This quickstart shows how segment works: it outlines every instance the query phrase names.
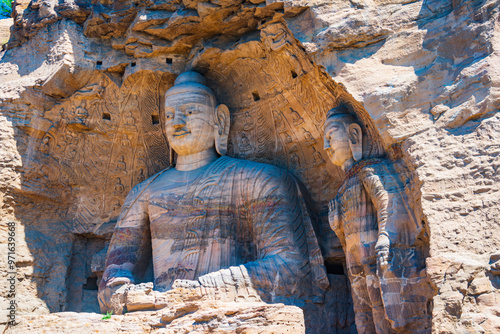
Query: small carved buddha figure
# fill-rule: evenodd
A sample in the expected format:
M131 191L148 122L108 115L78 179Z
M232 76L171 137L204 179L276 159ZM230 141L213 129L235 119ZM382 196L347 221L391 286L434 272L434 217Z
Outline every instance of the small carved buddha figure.
M313 166L317 167L325 163L325 161L322 157L320 152L317 151L315 147L313 147Z
M89 114L87 108L87 102L84 100L83 100L80 106L76 108L76 116L75 120L77 123L84 124L89 116Z
M119 159L119 160L116 165L116 169L122 171L126 171L126 165L124 155L121 155Z
M130 147L131 145L131 143L127 135L125 134L123 134L121 141L121 146L124 147Z
M42 142L40 146L40 152L42 152L44 154L48 154L50 146L49 145L49 141L50 141L48 136L44 136L46 137L43 137Z
M316 141L310 132L308 131L304 128L302 128L303 132L304 140L305 138L306 145L311 146L315 144L316 142Z
M125 189L124 185L121 183L121 179L119 178L117 178L116 185L115 183L114 190L115 194L119 195L123 193Z
M115 212L116 212L121 209L121 205L119 200L117 199L115 200L114 200L112 209L114 213Z
M144 174L144 170L142 168L139 170L139 174L137 176L137 181L139 182L143 182L145 179L146 178Z
M275 166L237 159L224 156L227 146L230 122L229 110L223 105L217 105L213 92L205 84L205 79L197 72L187 72L180 75L165 95L165 132L170 145L177 155L176 167L164 170L134 187L125 200L108 250L105 270L99 288L99 302L103 312L111 310L116 314L123 313L127 302L114 297L116 291L125 285L137 283L148 262L148 254L152 254L155 290L165 291L178 287L195 289L208 298L228 300L263 300L267 302L283 302L296 304L321 301L323 294L329 285L320 250L299 189L292 176Z
M418 236L423 230L419 225L409 207L404 185L396 171L393 163L386 159L372 158L363 158L363 139L363 131L357 120L343 105L328 111L324 129L324 147L330 160L346 172L346 177L330 207L329 217L330 225L341 241L346 257L347 269L351 284L356 324L358 333L429 333L427 307L430 291L425 279L424 257Z
M132 114L132 112L128 111L125 118L125 125L131 127L135 126L135 119Z
M303 119L298 112L291 108L290 109L292 117L293 123L296 126L298 126L304 123L304 121Z
M143 164L146 165L147 165L147 161L145 152L141 150L141 151L138 152L137 155L138 162Z
M275 110L273 110L274 117L275 121L275 126L278 133L281 133L286 132L286 129L283 118L279 111Z
M291 163L292 169L296 170L300 165L300 159L296 152L292 152L291 155L290 161Z
M252 150L252 145L251 145L249 140L245 133L243 132L241 137L239 147L240 151L244 152Z
M249 113L250 112L246 112L245 121L243 128L243 130L248 131L253 129L254 125L253 120Z

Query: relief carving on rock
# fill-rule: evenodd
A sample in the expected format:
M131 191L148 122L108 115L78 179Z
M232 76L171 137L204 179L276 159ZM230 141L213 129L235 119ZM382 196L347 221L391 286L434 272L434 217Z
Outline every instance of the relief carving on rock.
M367 154L365 143L371 140L364 135L363 125L347 107L342 104L328 112L324 127L324 145L329 159L346 172L346 177L335 198L331 201L329 217L331 227L340 239L346 255L346 263L352 291L357 331L361 333L424 333L428 332L430 315L427 307L432 295L427 281L424 266L425 256L422 239L423 227L416 219L405 191L405 185L393 163L379 154Z
M140 180L168 166L168 148L159 125L153 124L151 113L159 113L160 101L157 93L169 79L159 74L130 77L119 88L111 78L103 73L95 77L84 87L68 98L60 101L52 108L45 112L43 120L50 120L45 133L40 139L39 149L40 155L33 156L33 166L41 166L54 172L48 173L40 169L33 169L29 172L58 178L51 182L31 177L26 179L37 181L36 187L45 186L60 190L59 197L73 199L68 211L73 217L73 233L94 233L104 224L117 218L117 209L128 191ZM141 101L136 94L137 90L141 95ZM73 190L74 185L79 185Z
M174 58L177 68L192 68L205 76L214 94L197 95L187 90L186 99L203 96L204 100L193 103L193 115L207 107L215 113L200 125L201 133L213 133L213 139L200 142L211 146L199 157L210 162L205 168L204 161L187 161L189 165L201 163L198 174L187 170L181 178L179 170L190 147L170 146L167 142L182 141L183 133L174 133L191 118L187 107L179 114L164 103L165 92L182 88L182 81L188 76L203 92L205 85L194 75L184 74L172 89L175 72L168 64L153 70L141 68L141 62L129 64L123 73L101 67L95 70L89 82L68 98L62 98L38 119L33 118L29 128L44 130L32 136L34 151L32 173L39 173L39 179L27 177L28 182L37 181L38 189L56 184L68 192L68 196L53 196L71 203L62 219L71 222L71 233L81 235L82 250L88 236L97 237L100 242L75 257L93 257L93 278L100 282L103 308L118 311L165 307L164 302L155 303L177 289L189 291L201 298L227 300L261 300L305 304L306 329L311 333L350 332L353 320L352 305L342 267L344 258L340 242L328 225L328 201L335 196L345 173L330 161L322 145L324 114L341 96L349 98L341 86L334 83L310 58L279 17L271 21L260 21L261 31L250 36L247 40L225 45L207 43L186 57ZM96 254L95 248L104 246L118 218L117 229L108 254L108 265L103 275L102 251ZM283 238L266 235L271 217L289 235ZM144 291L153 302L142 303L134 296L142 294L142 281L154 281L156 288L167 292L153 291L150 283ZM67 286L78 285L84 274L88 278L92 275L73 272ZM81 293L81 285L68 288L71 300L76 300ZM148 277L148 250L152 253L155 277ZM272 246L262 244L284 241L291 243L273 253ZM265 185L277 181L277 194L265 194ZM274 216L271 212L286 203L291 207ZM309 266L317 268L300 278L301 270ZM180 93L166 96L175 101L185 99ZM377 141L367 141L367 147L377 147ZM176 166L160 174L156 173L172 165L175 160ZM294 223L299 228L292 233L287 232ZM215 96L226 105L215 106ZM329 282L336 288L324 291ZM304 236L294 236L295 231L304 232ZM257 181L253 186L247 184L249 179ZM167 219L171 224L154 223ZM289 174L270 165L281 167ZM374 127L365 129L373 133Z
M498 1L376 1L278 2L257 0L113 1L28 1L14 1L12 37L1 60L2 217L19 223L18 292L19 320L28 312L34 314L24 325L6 328L7 333L87 326L103 332L99 314L73 321L80 315L52 314L40 317L35 314L65 311L98 312L97 288L112 230L130 190L176 161L163 133L163 97L176 75L189 68L205 75L219 102L229 105L230 127L227 142L216 143L216 150L230 157L279 166L302 181L304 198L310 193L311 215L332 286L348 287L341 266L347 264L353 287L360 332L431 331L423 319L432 311L433 332L500 332L498 303L500 281L499 224L498 83ZM353 147L348 148L356 162L344 171L333 163L322 145L324 117L328 109L347 99L362 133L362 154ZM324 302L334 304L335 312L314 314L324 325L321 330L305 324L310 333L354 332L351 296L347 288L327 291ZM155 322L148 321L157 315L116 316L122 330L132 325L153 332L187 310L182 306L170 308ZM386 233L380 233L381 204L373 192L377 177L393 209L387 216ZM252 322L255 316L268 322L270 313L246 311L240 302L234 321ZM335 227L343 246L328 224L328 202L337 195L338 202ZM364 238L351 243L354 218L361 224L373 223ZM192 330L223 323L230 317L219 308L214 321L199 323ZM135 298L141 291L131 287L129 310L142 308ZM435 292L430 305L424 282L425 270ZM206 312L215 302L188 315L190 323ZM354 203L370 213L362 217L349 207ZM238 219L248 222L252 213L242 208ZM199 208L207 204L203 196L191 200ZM425 267L423 245L428 245L430 254ZM190 279L178 285L192 292ZM148 290L147 299L161 297ZM200 220L211 211L199 210ZM431 235L422 236L423 225ZM299 319L297 310L289 314ZM368 256L356 257L364 251Z
M323 118L330 105L335 103L340 92L339 88L326 85L320 69L313 64L293 35L282 20L276 19L262 24L259 39L240 44L236 49L220 49L211 47L196 55L188 65L204 74L213 85L216 95L227 104L231 111L231 127L229 137L228 155L248 160L269 163L279 166L293 173L305 184L314 200L326 211L328 201L335 193L342 174L341 170L329 162L322 164L324 158L312 159L313 154L325 156L321 142ZM321 182L315 175L321 174L325 167L334 176L331 180L331 187L325 187L322 192Z
M154 271L154 286L156 290L168 292L175 288L192 289L205 298L229 301L252 301L281 302L300 305L324 302L324 295L329 286L323 258L304 200L295 179L285 171L271 165L237 159L223 155L230 130L230 110L224 105L217 105L214 93L206 86L204 77L195 72L186 72L177 77L175 85L166 92L164 123L167 138L177 157L174 168L167 168L134 187L125 200L108 251L104 273L99 286L99 301L103 312L112 311L116 314L140 309L130 297L123 297L127 291L135 291L134 284L139 282L149 260L148 256L151 248ZM148 309L155 307L154 303L142 306ZM121 183L116 183L115 189L122 190Z

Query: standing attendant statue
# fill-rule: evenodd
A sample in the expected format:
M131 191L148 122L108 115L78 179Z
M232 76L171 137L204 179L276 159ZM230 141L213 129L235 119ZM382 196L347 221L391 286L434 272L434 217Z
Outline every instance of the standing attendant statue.
M152 253L155 289L163 292L178 287L199 290L202 295L221 300L262 300L268 302L282 302L298 305L305 302L321 302L324 292L329 286L322 256L297 183L290 174L274 166L224 156L227 146L230 121L229 111L226 106L216 104L215 96L199 73L187 72L180 75L166 94L165 101L164 128L170 145L177 155L175 167L164 170L134 187L125 200L108 250L105 268L99 287L99 300L102 312L111 311L118 315L126 311L126 300L112 297L120 287L137 283L149 261L148 255Z
M347 177L339 189L335 199L331 201L329 216L330 225L341 241L346 257L346 265L351 285L357 329L359 333L429 333L429 316L428 312L429 288L426 279L420 236L422 229L416 220L408 203L405 187L393 165L388 159L363 157L363 145L366 144L361 124L342 104L328 112L324 127L324 141L327 154L332 163L342 168Z

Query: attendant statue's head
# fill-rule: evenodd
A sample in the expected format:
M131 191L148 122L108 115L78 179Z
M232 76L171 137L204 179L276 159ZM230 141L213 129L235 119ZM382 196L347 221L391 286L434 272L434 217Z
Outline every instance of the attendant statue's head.
M352 114L351 115L344 104L330 110L327 114L324 126L324 148L333 164L340 166L344 171L352 165L363 158L363 138L362 129L356 118Z
M229 109L224 105L217 105L216 99L212 90L206 86L206 81L202 75L193 71L189 71L178 76L173 86L165 93L165 130L170 147L177 153L178 157L184 157L203 154L203 152L214 152L214 147L220 155L226 154L230 122Z

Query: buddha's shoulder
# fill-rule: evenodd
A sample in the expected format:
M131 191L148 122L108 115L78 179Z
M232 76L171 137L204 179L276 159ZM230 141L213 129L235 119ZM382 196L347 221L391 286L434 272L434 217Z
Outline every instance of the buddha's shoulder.
M139 196L143 193L144 193L147 188L159 178L159 176L164 175L162 174L168 173L171 168L169 167L151 176L145 180L134 186L128 194L126 199L130 198L134 198Z

